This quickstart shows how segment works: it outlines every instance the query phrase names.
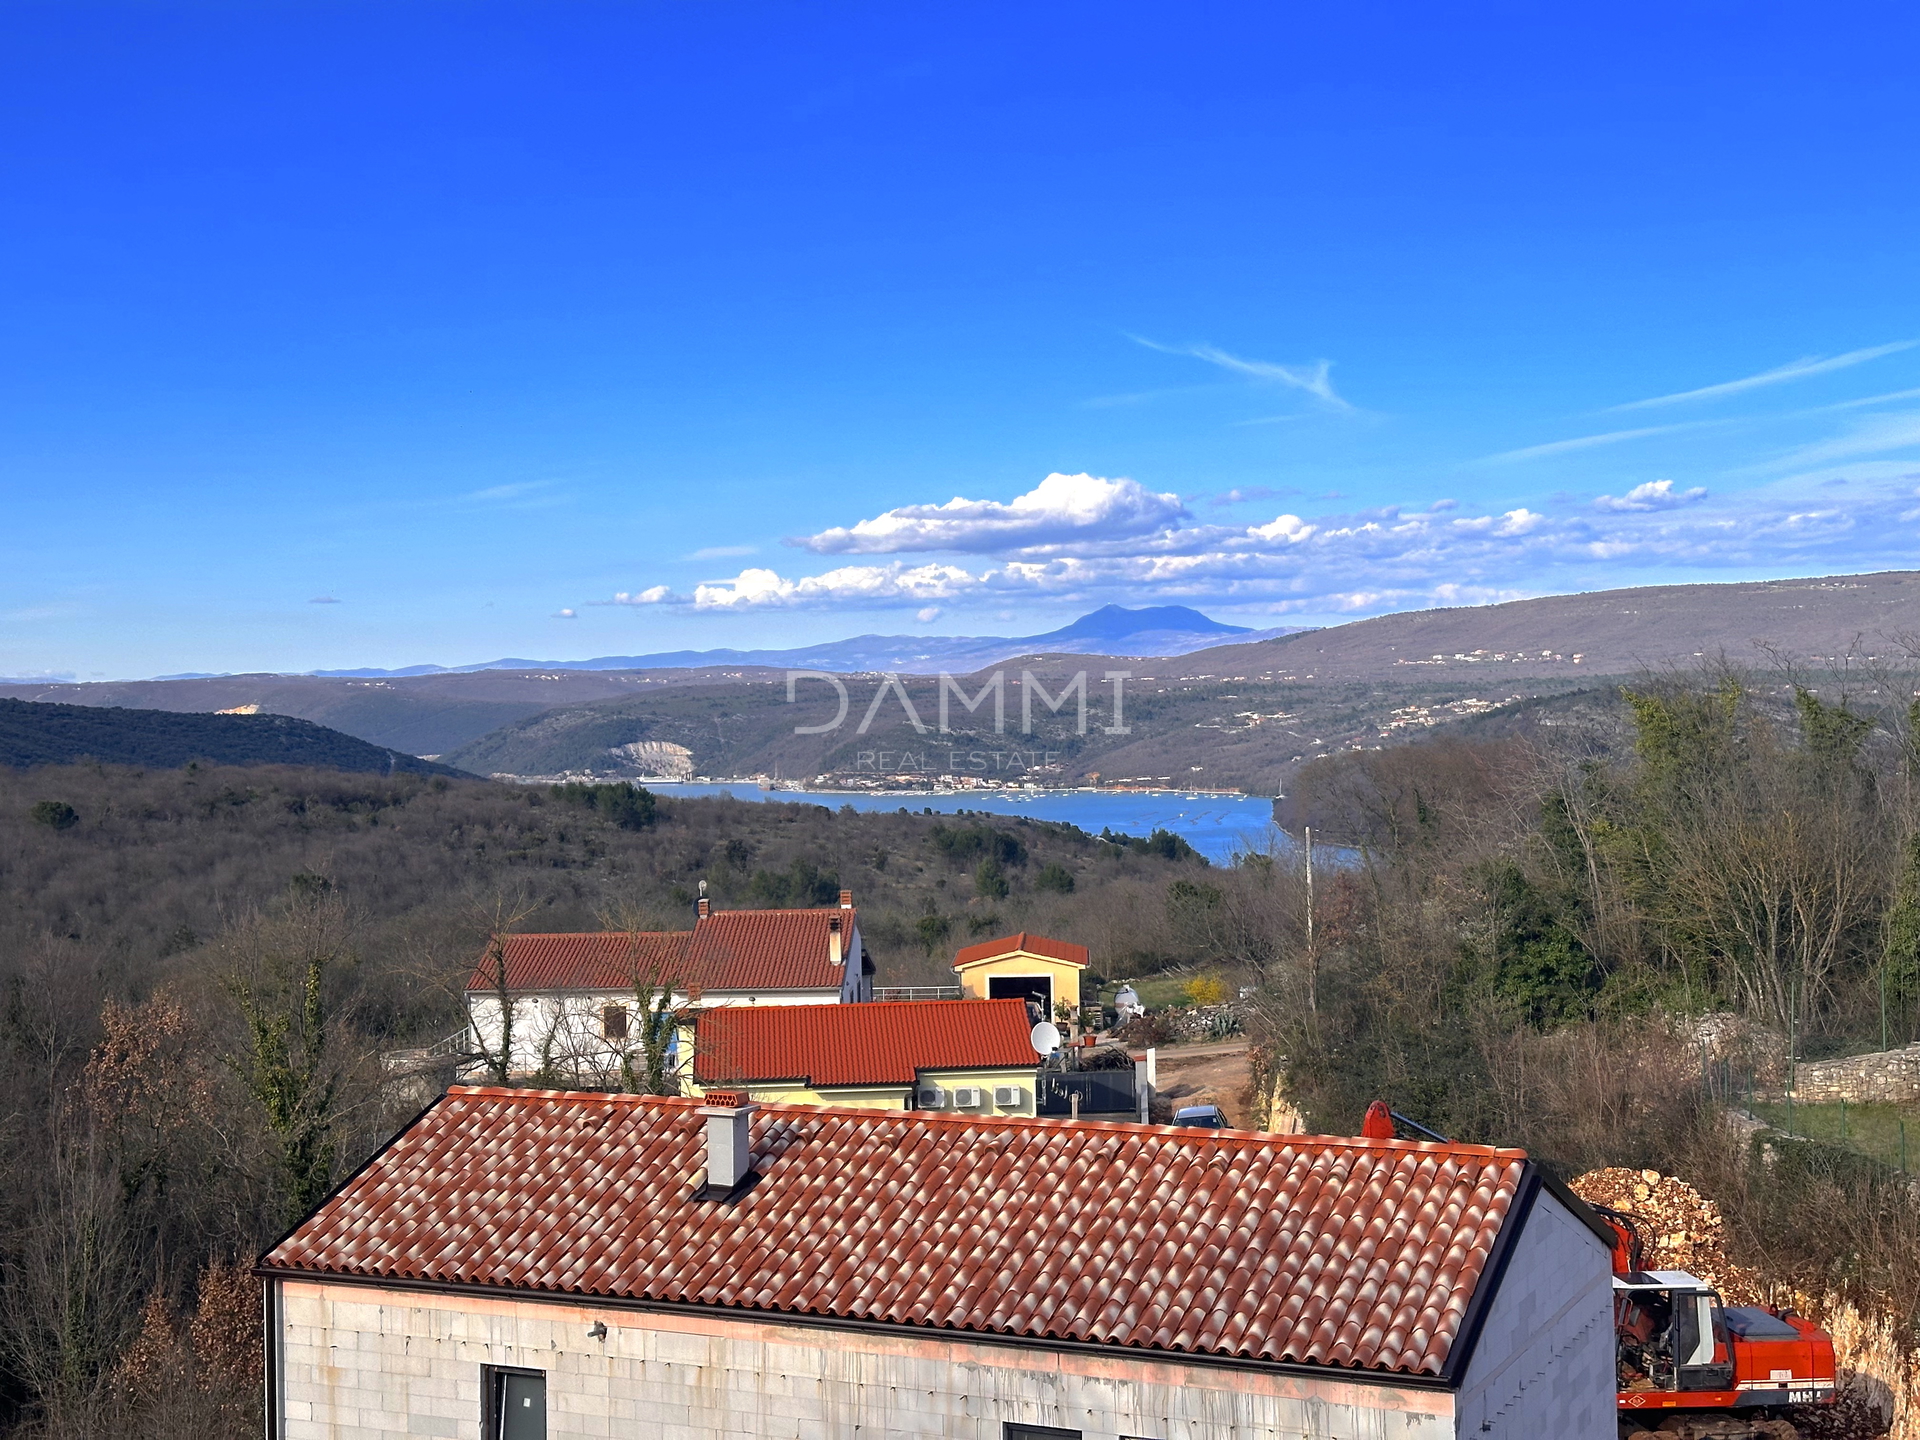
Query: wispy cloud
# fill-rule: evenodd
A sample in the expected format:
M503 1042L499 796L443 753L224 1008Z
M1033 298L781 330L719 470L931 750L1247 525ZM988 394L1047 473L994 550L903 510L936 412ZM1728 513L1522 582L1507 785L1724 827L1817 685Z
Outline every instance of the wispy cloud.
M559 480L535 480L496 485L465 493L454 498L457 504L479 506L494 506L517 509L543 508L562 503L564 496L558 492Z
M1734 380L1640 400L1611 407L1612 411L1628 411L1723 397L1840 370L1905 350L1920 342L1909 340L1861 349L1830 357L1806 357L1772 369Z
M311 597L308 603L318 605L332 605L344 603L336 597L329 595Z
M1863 418L1848 433L1800 447L1780 457L1772 466L1797 468L1816 466L1920 446L1920 412L1910 411Z
M1703 427L1717 422L1684 422L1673 424L1622 430L1582 436L1502 452L1483 458L1490 462L1509 462L1527 460L1626 442L1650 436Z
M690 553L686 558L693 560L701 560L721 558L734 558L748 556L756 553L758 547L751 545L724 545L702 548Z
M1345 411L1354 410L1352 404L1336 393L1330 381L1331 362L1323 359L1304 366L1294 366L1239 357L1207 343L1178 346L1165 345L1139 336L1130 336L1136 343L1158 352L1198 359L1228 371L1308 393L1330 408Z

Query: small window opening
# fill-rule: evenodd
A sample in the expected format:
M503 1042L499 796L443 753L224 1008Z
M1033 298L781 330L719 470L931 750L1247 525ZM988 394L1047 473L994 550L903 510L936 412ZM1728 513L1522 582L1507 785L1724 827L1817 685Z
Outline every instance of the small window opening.
M1006 1423L1003 1427L1003 1440L1081 1440L1081 1432L1077 1430L1043 1426Z
M627 1008L620 1004L609 1004L604 1007L602 1013L603 1036L609 1040L624 1041L629 1037L629 1017Z

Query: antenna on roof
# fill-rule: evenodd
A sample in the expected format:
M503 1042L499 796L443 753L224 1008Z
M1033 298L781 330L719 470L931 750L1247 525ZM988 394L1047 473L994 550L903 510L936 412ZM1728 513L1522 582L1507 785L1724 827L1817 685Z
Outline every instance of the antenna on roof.
M1033 1027L1030 1036L1030 1042L1037 1055L1048 1056L1059 1049L1061 1039L1059 1029L1050 1022L1043 1021Z

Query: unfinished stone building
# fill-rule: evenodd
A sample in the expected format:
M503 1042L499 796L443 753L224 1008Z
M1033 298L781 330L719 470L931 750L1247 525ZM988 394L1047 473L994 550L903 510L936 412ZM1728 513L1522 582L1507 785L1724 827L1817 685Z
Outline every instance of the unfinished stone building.
M521 1440L560 1436L838 1440L897 1435L983 1440L1283 1440L1431 1440L1458 1436L1600 1440L1616 1430L1608 1239L1596 1220L1520 1152L1475 1146L754 1103L738 1091L684 1098L454 1088L265 1256L271 1440L431 1436Z

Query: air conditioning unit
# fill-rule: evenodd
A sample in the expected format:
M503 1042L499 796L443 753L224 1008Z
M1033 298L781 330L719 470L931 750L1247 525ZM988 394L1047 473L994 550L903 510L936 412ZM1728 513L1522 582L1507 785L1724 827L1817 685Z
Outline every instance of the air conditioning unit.
M981 1087L957 1087L953 1092L953 1103L958 1108L978 1108L984 1103L984 1094Z
M1025 1106L1025 1097L1021 1087L1012 1085L996 1086L993 1091L993 1099L996 1107L1005 1109Z
M936 1087L931 1087L918 1090L918 1107L924 1110L943 1110L947 1104L946 1092Z

